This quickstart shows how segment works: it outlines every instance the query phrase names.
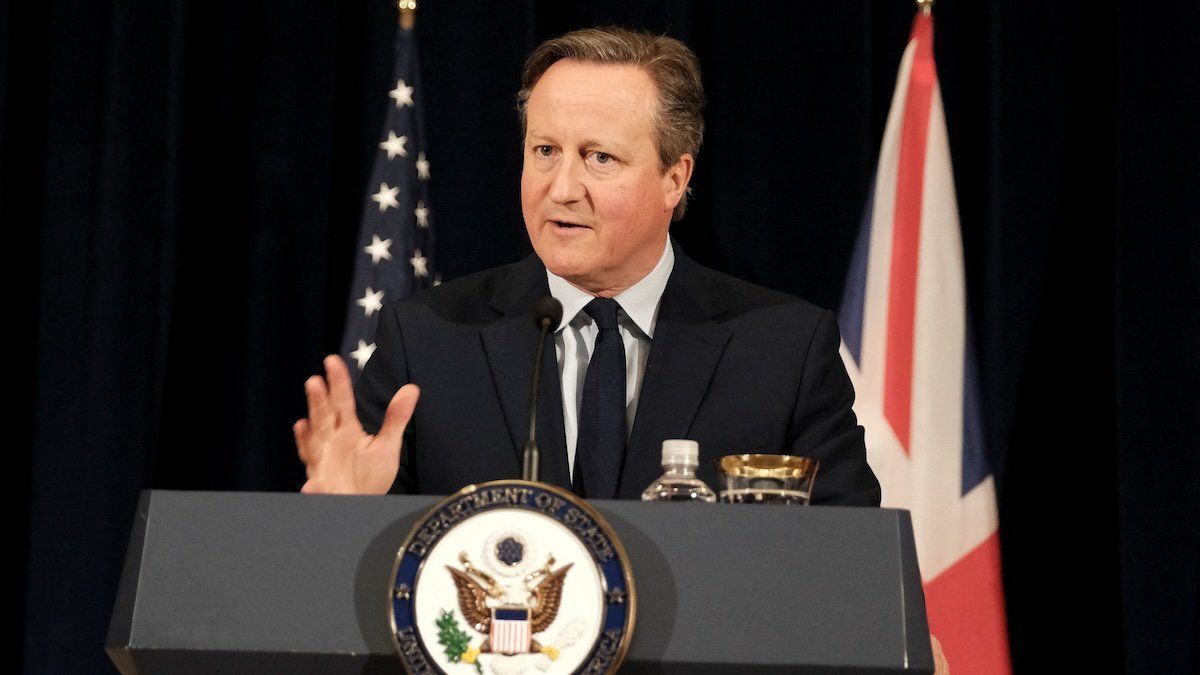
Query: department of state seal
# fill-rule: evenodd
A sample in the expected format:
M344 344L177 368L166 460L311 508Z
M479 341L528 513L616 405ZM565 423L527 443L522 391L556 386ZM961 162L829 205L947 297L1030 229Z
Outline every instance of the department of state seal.
M614 672L626 653L634 624L635 594L628 559L610 527L595 510L575 496L551 485L508 479L470 486L440 503L415 525L398 553L391 593L390 616L398 653L407 671L500 675Z

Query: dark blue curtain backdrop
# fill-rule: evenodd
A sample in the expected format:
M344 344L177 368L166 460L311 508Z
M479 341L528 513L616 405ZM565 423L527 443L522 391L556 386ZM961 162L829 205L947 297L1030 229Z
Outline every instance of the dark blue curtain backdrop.
M6 333L11 514L9 619L17 621L15 652L28 673L110 672L102 645L136 499L141 489L296 490L302 480L289 425L305 411L301 383L338 344L365 183L387 100L395 12L386 1L300 4L275 0L44 1L0 3L0 193ZM1102 3L941 0L936 8L936 47L953 150L991 454L998 471L1011 644L1017 672L1200 672L1200 358L1200 140L1195 103L1200 97L1200 6L1193 2ZM909 0L848 0L830 3L423 1L418 20L441 271L448 278L519 258L528 251L518 204L519 138L513 103L522 59L538 41L571 28L610 21L669 32L695 47L706 71L709 129L695 178L695 200L675 236L702 263L836 307L913 9Z

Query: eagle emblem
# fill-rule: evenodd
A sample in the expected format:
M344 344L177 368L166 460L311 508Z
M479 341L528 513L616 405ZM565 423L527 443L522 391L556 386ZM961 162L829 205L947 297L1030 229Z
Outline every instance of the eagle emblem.
M551 626L558 614L566 575L573 566L571 562L554 570L555 557L549 554L544 565L512 582L505 582L472 564L466 551L459 554L461 569L447 565L457 591L459 609L469 625L486 637L478 652L509 655L546 652L545 648L533 637ZM504 565L515 566L523 560L522 544L511 537L498 543L496 558Z
M470 675L561 675L568 673L614 674L630 645L636 606L631 566L615 534L599 512L575 494L552 485L518 480L501 480L468 486L440 502L415 523L398 552L389 589L390 627L399 659L407 672Z

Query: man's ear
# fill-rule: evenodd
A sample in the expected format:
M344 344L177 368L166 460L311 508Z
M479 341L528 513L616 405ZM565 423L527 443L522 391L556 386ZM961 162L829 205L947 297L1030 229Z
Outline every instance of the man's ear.
M671 166L666 171L663 176L663 185L665 200L665 210L672 211L683 197L689 183L694 167L694 157L689 153L685 153Z

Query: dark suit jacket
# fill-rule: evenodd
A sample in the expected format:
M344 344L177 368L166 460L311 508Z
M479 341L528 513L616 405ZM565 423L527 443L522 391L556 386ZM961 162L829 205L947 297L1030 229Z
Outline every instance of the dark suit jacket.
M762 288L697 265L676 247L675 265L663 295L618 491L619 498L635 498L660 475L661 441L674 437L698 440L701 452L699 477L718 490L716 459L726 454L752 452L799 454L821 461L811 501L824 504L879 505L881 488L866 461L863 434L851 409L854 393L838 353L839 337L834 314L794 297ZM520 477L521 455L526 439L532 369L539 334L532 316L532 303L549 293L544 266L535 255L520 262L478 273L385 305L377 327L376 350L357 383L358 412L366 430L377 431L389 400L400 386L411 381L421 387L420 399L406 435L395 491L447 495L470 483ZM538 418L541 479L570 490L559 377L552 338L548 338L542 363Z

